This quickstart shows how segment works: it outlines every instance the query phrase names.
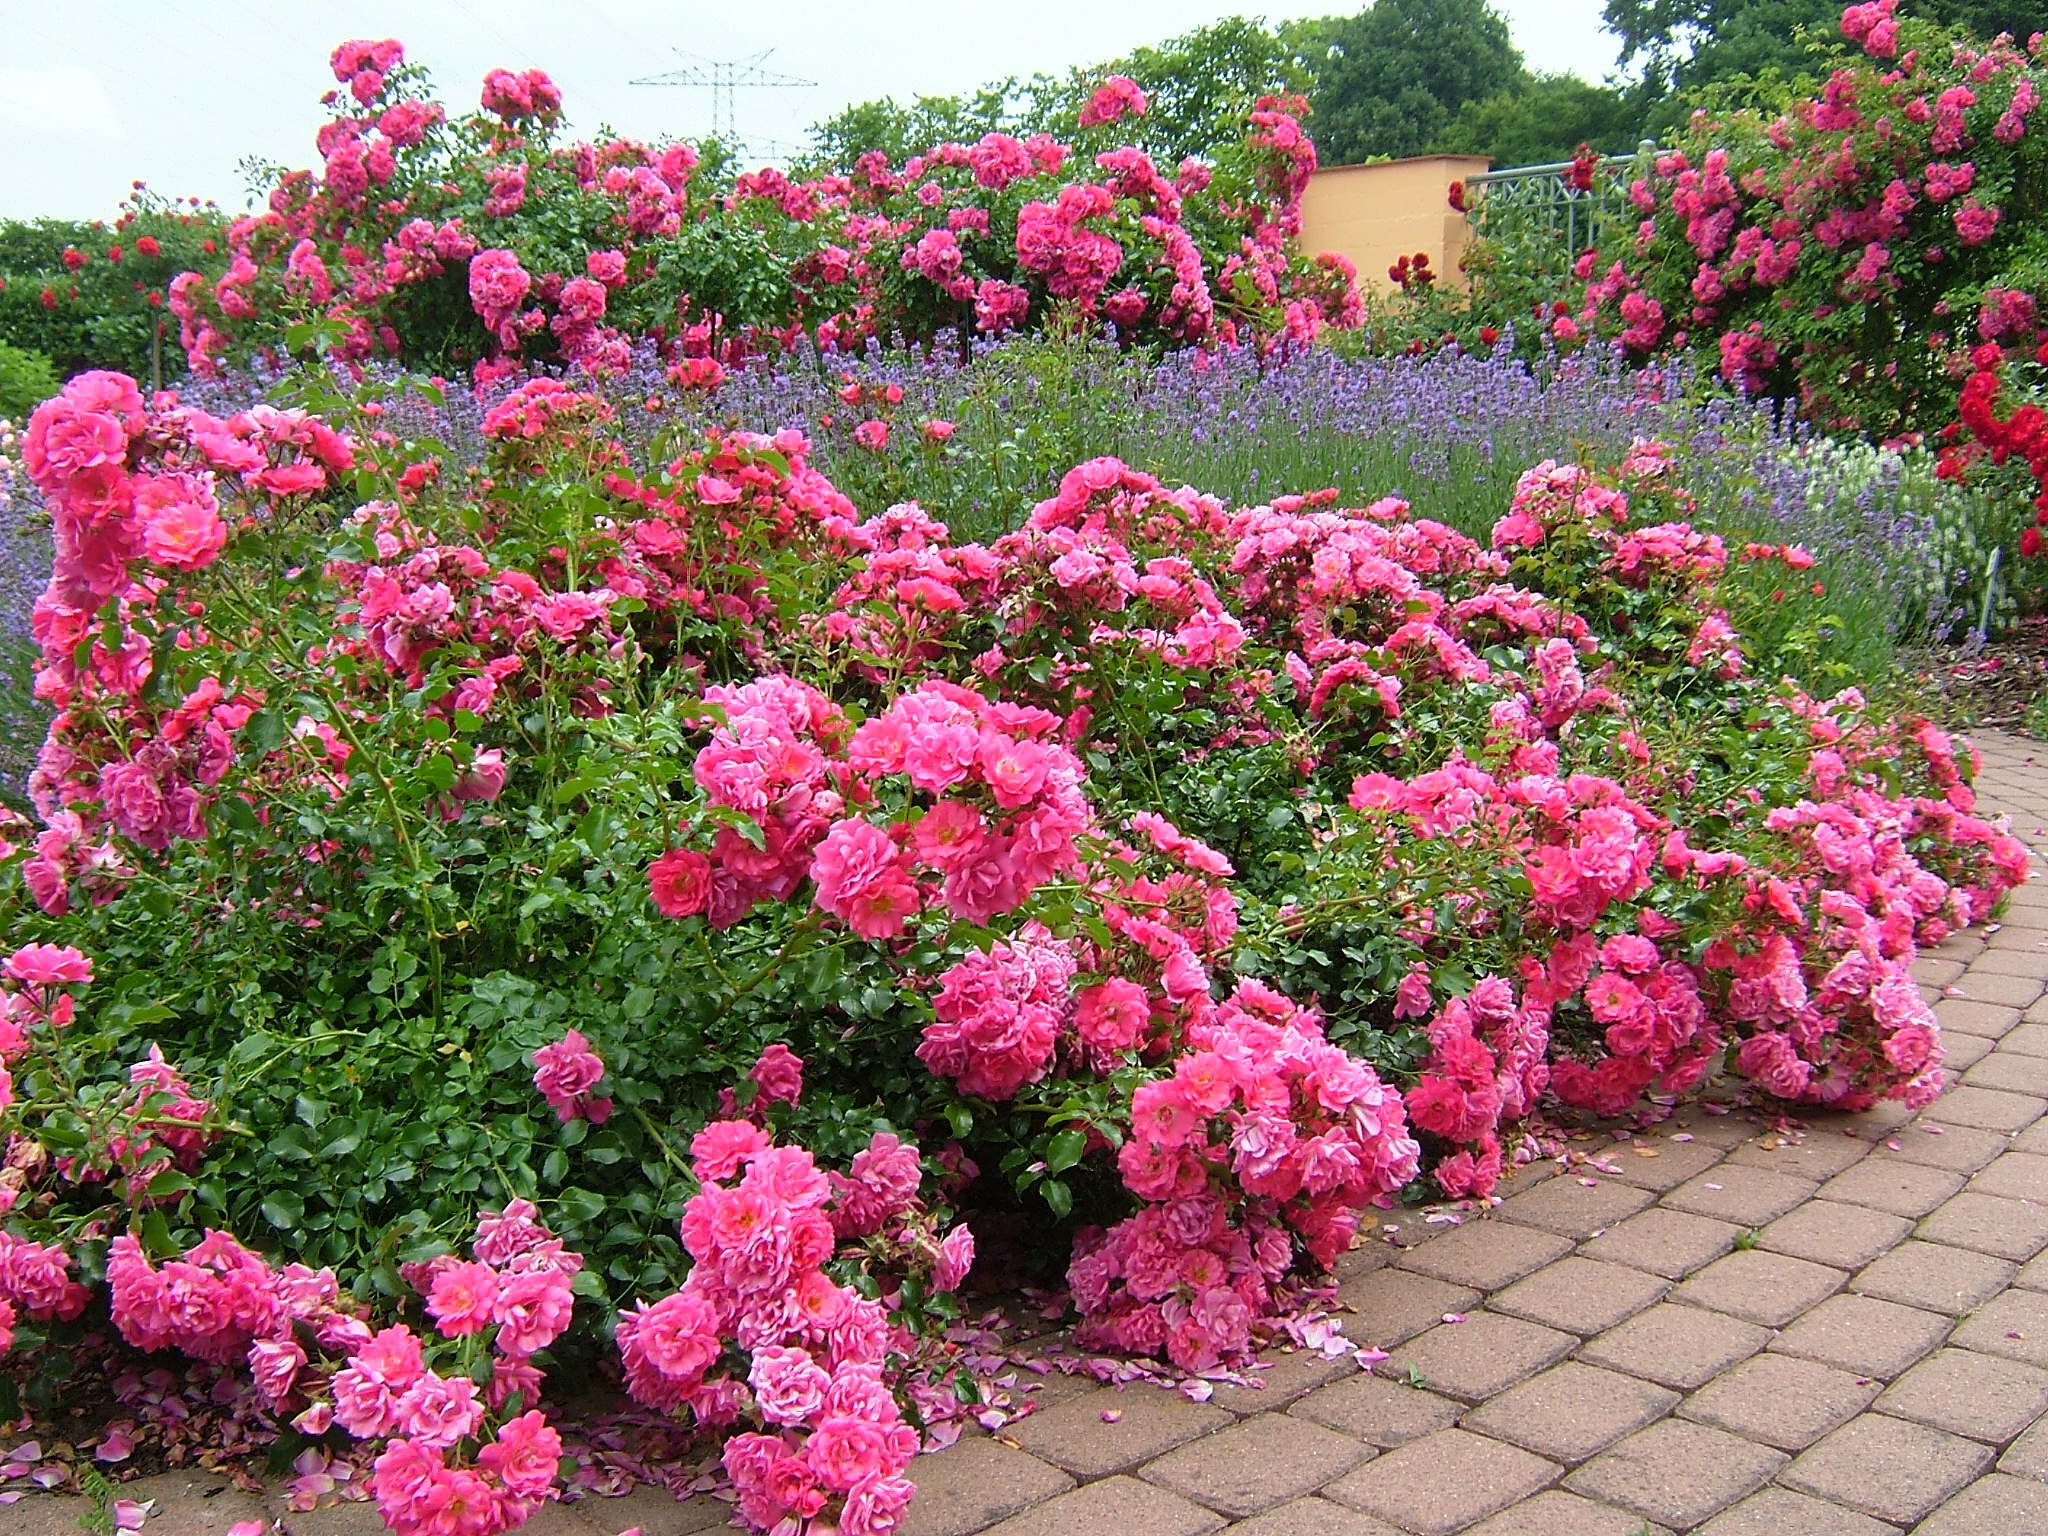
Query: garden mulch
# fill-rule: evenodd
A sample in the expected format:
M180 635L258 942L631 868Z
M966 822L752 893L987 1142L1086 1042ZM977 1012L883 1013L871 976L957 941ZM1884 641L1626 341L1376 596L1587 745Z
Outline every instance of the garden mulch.
M1264 1390L1227 1389L1201 1405L1142 1384L1119 1390L1057 1378L1039 1410L997 1437L976 1437L920 1460L904 1536L1205 1536L1667 1536L2012 1536L2048 1532L2048 746L1984 731L1981 799L2034 848L2044 872L2015 893L2003 920L1952 938L1917 964L1949 1039L1953 1086L1933 1106L1778 1122L1696 1106L1629 1138L1584 1140L1569 1170L1547 1161L1509 1180L1498 1208L1455 1225L1390 1220L1339 1265L1351 1332L1392 1352L1373 1376L1303 1355L1272 1356ZM540 1536L606 1536L637 1524L647 1536L685 1536L725 1525L721 1506L645 1490L549 1509L527 1528ZM185 1473L124 1485L121 1496L158 1501L142 1536L214 1536L280 1505ZM48 1497L0 1510L7 1536L69 1536L84 1502ZM382 1527L366 1505L281 1515L288 1536L371 1536Z

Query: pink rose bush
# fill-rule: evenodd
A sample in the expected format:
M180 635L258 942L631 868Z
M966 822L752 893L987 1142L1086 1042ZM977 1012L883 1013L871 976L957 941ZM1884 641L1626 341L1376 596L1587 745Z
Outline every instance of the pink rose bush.
M1238 505L1103 456L1076 463L1008 533L972 543L913 501L855 503L796 430L669 433L640 448L594 381L534 376L489 395L470 462L382 385L324 418L270 405L224 418L90 374L35 413L23 458L57 525L57 566L34 619L53 722L30 786L38 823L0 821L0 904L21 940L0 965L0 1323L22 1368L106 1318L133 1349L181 1351L264 1422L364 1459L367 1490L396 1532L508 1531L559 1492L555 1386L606 1369L662 1425L712 1441L744 1522L775 1533L895 1530L920 1447L1003 1405L967 1368L978 1247L1050 1240L1087 1348L1160 1359L1192 1376L1233 1369L1283 1326L1377 1208L1420 1179L1472 1199L1537 1150L1556 1106L1615 1115L1732 1072L1760 1099L1852 1109L1941 1090L1941 1034L1908 974L1918 949L1986 916L2028 872L2020 844L1977 812L1968 744L1769 677L1744 569L1808 571L1805 549L1723 543L1666 446L1639 440L1615 461L1531 467L1484 536L1327 490ZM498 135L538 132L546 91L503 81ZM841 383L848 430L903 403L858 372ZM948 452L943 438L908 429L893 451Z
M1119 332L1189 344L1311 338L1325 325L1356 326L1361 312L1348 268L1298 252L1300 197L1316 159L1296 100L1263 100L1217 162L1163 168L1106 130L1146 111L1143 88L1120 75L1105 82L1078 114L1084 141L1106 146L1092 155L1044 134L940 144L898 165L868 154L854 173L796 181L773 167L744 173L724 194L700 185L691 145L560 141L561 94L541 70L489 72L478 113L455 119L423 94L420 74L391 39L336 50L330 119L317 134L321 168L283 174L262 210L231 223L215 269L179 274L168 295L193 370L206 376L226 357L286 350L285 320L315 313L335 354L351 360L396 356L476 367L479 378L504 376L527 358L549 358L599 375L624 371L636 342L657 345L683 387L702 387L709 370L806 338L849 352L877 336L993 335L1036 326L1061 307ZM689 253L708 230L774 258L775 281L744 284ZM591 209L592 248L564 262L555 232L535 212L567 201Z
M1615 196L1593 244L1575 256L1569 300L1546 294L1542 322L1617 341L1634 357L1693 350L1731 390L1792 401L1814 425L1891 442L1940 443L1945 478L1980 482L2040 515L2012 520L2021 556L2038 557L2048 517L2038 430L2040 357L2048 335L2033 313L2048 283L2048 249L2034 223L2012 216L2042 172L2038 109L2048 82L2041 34L1973 42L1901 13L1894 0L1873 0L1844 9L1839 32L1856 56L1832 68L1816 93L1790 92L1777 108L1695 116L1671 145L1629 169L1606 168ZM1520 296L1514 272L1502 271L1499 294Z

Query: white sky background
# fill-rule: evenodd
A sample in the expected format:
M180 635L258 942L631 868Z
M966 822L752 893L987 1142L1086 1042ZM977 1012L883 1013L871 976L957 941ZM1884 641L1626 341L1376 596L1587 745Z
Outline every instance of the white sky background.
M710 59L737 59L774 47L765 67L816 81L815 87L740 91L736 115L740 131L802 145L807 125L856 100L965 92L994 76L1063 72L1252 8L1249 0L762 0L714 5L698 0L332 0L0 0L0 217L109 217L136 178L163 194L210 196L237 210L247 201L238 162L249 155L298 167L314 163L313 134L324 116L317 99L332 86L326 55L342 39L396 37L432 72L438 98L458 112L470 108L489 67L545 68L563 92L570 126L585 135L604 125L643 139L698 136L711 127L710 91L632 86L631 78L679 67L673 46ZM1601 0L1497 0L1531 68L1602 79L1614 64L1615 41L1600 28ZM1343 12L1352 0L1282 0L1262 11L1269 21Z

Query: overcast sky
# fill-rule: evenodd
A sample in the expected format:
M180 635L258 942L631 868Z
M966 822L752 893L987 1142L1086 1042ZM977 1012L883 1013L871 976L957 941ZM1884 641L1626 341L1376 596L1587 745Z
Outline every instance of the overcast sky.
M439 97L457 111L473 106L483 72L495 66L545 68L563 91L571 125L586 134L604 125L637 137L696 136L711 128L710 92L631 85L632 78L684 65L670 50L684 47L700 59L733 60L774 48L764 67L816 82L811 87L741 91L736 114L741 132L801 145L807 125L856 100L963 92L996 75L1056 74L1248 9L1225 0L758 0L743 4L633 0L433 0L309 3L305 0L0 0L0 217L108 217L136 178L165 194L210 196L235 209L245 204L244 156L297 166L310 164L331 47L345 38L396 36L432 72ZM1600 0L1498 0L1531 67L1602 79L1613 63L1614 41L1600 29ZM1280 0L1263 11L1270 21L1345 10L1345 0Z

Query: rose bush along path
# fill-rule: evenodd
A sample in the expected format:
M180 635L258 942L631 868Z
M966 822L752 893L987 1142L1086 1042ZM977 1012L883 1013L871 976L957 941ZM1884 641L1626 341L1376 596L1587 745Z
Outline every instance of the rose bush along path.
M1671 452L1641 441L1613 464L1534 466L1485 544L1384 501L1345 510L1327 493L1239 508L1098 458L994 543L963 544L915 504L859 509L810 464L803 435L723 432L628 453L606 400L551 378L521 384L486 416L487 463L462 476L388 429L375 399L330 421L262 405L225 419L88 374L31 420L23 459L54 515L58 564L34 618L54 721L31 783L42 825L12 832L5 897L27 942L7 963L11 1207L0 1280L19 1335L68 1337L106 1313L130 1344L210 1361L253 1416L364 1454L379 1512L399 1532L510 1528L557 1492L546 1380L562 1367L617 1370L634 1400L716 1440L747 1524L885 1532L898 1524L920 1435L992 1406L955 1328L973 1242L1054 1226L1083 1346L1214 1373L1315 1303L1302 1282L1349 1250L1362 1215L1426 1172L1442 1193L1482 1197L1533 1148L1543 1094L1606 1112L1690 1089L1720 1060L1784 1099L1850 1110L1940 1090L1941 1039L1906 967L2025 877L2023 847L1974 811L1972 754L1924 722L1869 719L1857 694L1814 700L1746 659L1721 540L1700 530ZM1799 566L1801 551L1756 545L1739 556Z
M1040 1386L1036 1412L991 1441L975 1434L910 1466L919 1490L903 1528L916 1536L1025 1535L1119 1521L1148 1530L1269 1532L1356 1528L1371 1532L1563 1530L1778 1529L1799 1519L1818 1529L1895 1530L1925 1511L1931 1533L2028 1529L2048 1509L2047 1372L2034 1339L2043 1305L2038 1249L2048 987L2048 902L2030 885L1998 925L1957 935L1915 964L1915 977L1951 1027L1951 1051L1971 1059L1954 1111L1941 1099L1903 1123L1821 1115L1802 1128L1689 1111L1645 1129L1576 1139L1570 1168L1539 1160L1504 1184L1502 1209L1452 1226L1403 1213L1338 1264L1354 1327L1395 1351L1367 1383L1350 1360L1265 1351L1257 1391L1229 1389L1198 1405L1144 1384L1119 1391L1055 1374ZM362 1528L357 1509L294 1510L288 1487L250 1494L206 1476L171 1471L118 1489L168 1522L280 1521L289 1536L348 1536ZM549 1529L606 1536L632 1524L653 1535L723 1529L730 1511L704 1494L680 1502L652 1487L557 1505ZM1982 789L2038 848L2048 837L2039 748L1990 736ZM60 1497L14 1506L24 1536L68 1536L85 1501ZM1560 1342L1578 1357L1550 1363Z

